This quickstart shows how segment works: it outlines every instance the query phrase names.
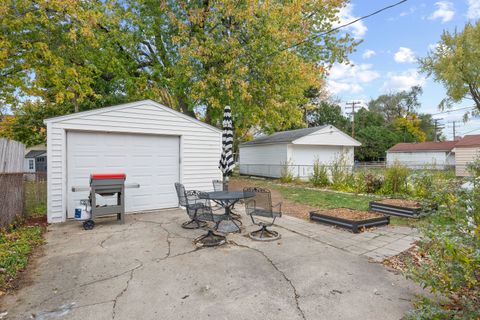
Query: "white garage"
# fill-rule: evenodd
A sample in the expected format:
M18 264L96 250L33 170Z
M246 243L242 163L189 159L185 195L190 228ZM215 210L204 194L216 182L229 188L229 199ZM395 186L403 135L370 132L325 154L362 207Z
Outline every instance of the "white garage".
M354 162L354 147L362 145L361 143L347 135L337 128L331 125L326 125L315 127L279 132L266 136L261 136L255 139L239 145L240 161L240 174L245 175L259 176L276 178L280 177L287 166L292 175L299 178L305 179L311 176L314 162L318 160L321 164L329 166L341 157L345 159L347 165L353 166Z
M185 184L187 189L212 190L212 179L221 179L221 174L217 166L221 150L221 131L204 123L150 100L137 102L83 112L45 120L47 127L48 181L48 222L61 222L73 217L74 207L79 205L79 200L89 197L87 192L72 192L72 186L88 186L91 173L111 173L124 172L127 176L127 183L140 183L140 189L126 189L126 213L131 212L177 207L178 203L173 183L179 181Z

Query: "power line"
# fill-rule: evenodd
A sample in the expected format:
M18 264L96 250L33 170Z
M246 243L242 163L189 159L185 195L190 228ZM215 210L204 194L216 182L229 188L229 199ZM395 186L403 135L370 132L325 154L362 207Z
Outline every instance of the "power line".
M331 29L325 32L316 35L311 37L308 39L303 40L290 46L284 48L270 54L269 56L272 56L281 52L294 48L298 46L316 39L320 37L324 36L341 29L351 25L357 22L368 18L378 14L382 12L397 6L408 1L409 0L402 0L398 2L388 6L382 8L371 13L344 24Z
M470 106L472 107L466 107L455 109L447 110L440 112L432 114L429 115L433 116L441 114L454 112L463 110L477 108L474 106Z

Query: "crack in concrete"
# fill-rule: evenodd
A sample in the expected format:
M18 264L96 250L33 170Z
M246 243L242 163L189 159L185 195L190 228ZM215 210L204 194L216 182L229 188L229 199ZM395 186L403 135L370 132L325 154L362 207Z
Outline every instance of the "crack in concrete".
M116 296L113 300L112 315L112 319L114 319L116 315L116 306L119 298L128 290L130 282L133 278L135 271L143 267L143 262L137 259L135 260L139 262L140 263L136 267L130 270L130 275L128 280L127 281L125 286L120 293L116 295Z
M242 248L246 248L254 251L262 255L272 266L278 273L282 275L282 276L292 289L294 294L294 298L296 306L297 309L302 318L302 319L306 320L307 319L303 311L300 306L300 296L295 286L292 281L288 278L284 272L280 270L270 257L269 257L262 251L256 248L250 247L246 245L236 243L235 241L231 240L227 243L229 243Z

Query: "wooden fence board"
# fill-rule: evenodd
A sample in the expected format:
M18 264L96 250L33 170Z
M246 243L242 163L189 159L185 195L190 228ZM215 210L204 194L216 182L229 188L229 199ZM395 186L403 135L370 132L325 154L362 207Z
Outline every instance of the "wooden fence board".
M0 138L0 173L19 173L24 171L24 166L25 146L21 143L16 141L10 140L4 138Z

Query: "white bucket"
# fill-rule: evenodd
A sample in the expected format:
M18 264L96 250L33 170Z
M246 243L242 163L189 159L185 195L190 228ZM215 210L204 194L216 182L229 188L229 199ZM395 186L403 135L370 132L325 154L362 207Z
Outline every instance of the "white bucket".
M79 207L75 207L74 217L75 219L81 221L90 219L90 208L85 206L77 206Z

